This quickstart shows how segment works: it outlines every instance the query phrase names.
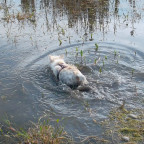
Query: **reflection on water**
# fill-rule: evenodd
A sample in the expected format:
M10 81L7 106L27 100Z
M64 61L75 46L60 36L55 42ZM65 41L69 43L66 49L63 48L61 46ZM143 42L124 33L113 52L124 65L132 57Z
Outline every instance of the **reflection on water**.
M54 5L58 10L63 11L65 10L66 13L68 18L68 24L70 28L76 26L77 26L78 23L81 23L82 29L83 27L85 31L93 32L93 30L95 29L95 25L96 26L100 28L104 27L105 22L108 21L109 17L109 2L108 0L98 1L72 1L70 2L67 0L63 1L57 1Z
M45 20L46 24L48 28L49 29L56 28L53 26L58 26L61 20L66 19L67 19L67 24L68 28L75 28L75 32L79 32L81 28L85 33L84 34L97 32L102 31L103 35L109 31L109 24L114 26L113 27L114 34L121 23L125 24L125 28L126 27L130 24L131 24L132 30L130 31L131 35L134 35L134 23L136 23L140 20L142 15L141 13L142 7L138 4L142 2L135 2L135 0L128 0L130 1L126 2L123 0L114 0L108 1L110 0L93 1L95 0L77 1L78 0L73 1L63 0L65 1L58 0L54 1L48 0L41 0L40 2L33 0L21 0L20 4L21 10L24 13L33 13L34 15L34 22L36 19L39 23L39 9L44 11L43 16L42 16ZM4 13L5 17L7 16L9 11L8 9L4 9ZM10 4L11 6L11 1L5 1L6 5ZM18 12L20 13L19 9Z
M35 0L21 0L21 3L22 11L26 13L28 12L32 12L35 11Z
M0 3L0 87L0 123L6 115L19 126L23 127L29 120L36 121L40 116L47 115L50 119L54 120L58 118L63 119L63 123L67 132L72 134L76 139L80 136L95 135L101 135L104 130L101 126L93 123L93 119L100 121L106 118L112 108L119 107L125 99L127 108L136 108L143 109L143 103L144 85L143 81L144 71L143 57L144 59L143 40L143 28L144 0L137 1L133 0L76 0L72 1L66 0L23 0L19 1L13 0L1 0ZM66 62L77 65L86 76L92 89L92 92L84 92L74 91L57 81L48 67L48 54L59 55L64 53ZM100 57L100 60L96 66L95 63ZM81 49L83 52L83 57L80 53Z

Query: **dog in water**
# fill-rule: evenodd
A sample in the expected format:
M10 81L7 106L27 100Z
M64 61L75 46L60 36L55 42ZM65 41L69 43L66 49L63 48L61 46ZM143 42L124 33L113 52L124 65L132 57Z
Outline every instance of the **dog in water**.
M85 86L83 85L88 84L88 81L87 81L85 76L73 65L72 65L65 63L64 58L63 56L53 56L49 55L49 65L51 69L53 72L53 73L57 79L58 80L72 88L76 88L81 85L81 86ZM81 89L82 92L83 90L83 88L79 88Z

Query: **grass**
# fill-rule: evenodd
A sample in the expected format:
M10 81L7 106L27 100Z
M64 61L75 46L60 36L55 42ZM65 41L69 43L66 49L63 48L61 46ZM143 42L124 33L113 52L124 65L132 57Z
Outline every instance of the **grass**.
M55 144L68 143L72 143L71 139L64 130L64 128L60 126L59 125L59 119L57 119L56 122L56 126L54 127L50 125L48 121L45 121L36 123L32 123L32 126L26 131L22 129L18 130L12 127L12 125L8 120L4 120L6 121L5 124L6 125L4 129L0 124L0 134L6 138L6 139L8 138L12 140L16 139L15 140L21 143L29 143L36 144L40 143L47 144Z
M38 124L34 126L36 127L32 128L29 128L29 129L25 136L24 141L26 143L42 143L57 144L64 143L62 142L67 141L66 135L68 134L64 131L64 129L60 127L56 127L54 128L50 125L45 123L45 122L42 124Z
M122 141L122 137L125 136L129 137L129 142L140 143L143 141L144 141L144 112L141 110L133 110L131 111L124 108L124 105L123 105L118 109L112 110L109 116L109 120L105 124L108 128L106 133L109 134L111 133L111 135L117 134L120 138L119 141ZM138 115L138 118L136 119L129 117L129 113L130 114L133 113Z

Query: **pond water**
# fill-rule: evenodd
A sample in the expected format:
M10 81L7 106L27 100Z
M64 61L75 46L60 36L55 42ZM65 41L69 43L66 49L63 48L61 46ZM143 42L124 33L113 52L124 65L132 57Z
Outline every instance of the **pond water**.
M31 121L36 121L41 117L47 117L52 120L60 119L61 124L64 125L66 131L74 137L78 141L79 136L102 135L104 130L101 126L94 123L93 120L99 121L106 119L112 108L118 108L125 100L127 108L136 109L144 109L144 19L144 0L87 0L83 1L79 0L70 1L66 0L20 0L0 0L0 123L6 117L18 127L25 127ZM88 92L80 92L76 90L72 90L60 83L54 78L52 73L48 66L48 55L65 55L65 62L72 64L77 65L88 80L92 91ZM81 58L80 51L84 52ZM100 59L96 65L95 64L96 60Z

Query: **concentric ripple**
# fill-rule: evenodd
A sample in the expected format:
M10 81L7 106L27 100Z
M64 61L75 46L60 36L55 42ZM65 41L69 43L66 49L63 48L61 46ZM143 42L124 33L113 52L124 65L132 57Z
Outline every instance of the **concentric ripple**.
M88 134L99 133L94 125L92 121L93 119L100 120L107 117L112 107L116 107L121 105L124 100L127 106L133 108L142 108L144 90L143 89L144 85L143 80L143 67L142 58L144 55L144 53L138 51L134 48L127 46L117 44L109 43L98 43L99 47L97 51L96 51L94 43L86 43L78 45L78 52L75 47L77 46L73 45L59 49L54 50L54 52L48 53L42 55L34 61L30 62L30 65L25 66L21 72L21 80L23 84L23 89L26 89L27 94L31 94L33 98L29 104L32 104L37 111L37 115L41 115L45 114L52 119L57 118L63 118L63 122L68 131L75 130L80 134ZM72 64L76 65L82 71L89 81L89 86L93 89L89 92L80 92L76 90L72 90L58 81L57 80L48 66L47 57L50 54L54 55L59 54L64 54L66 62ZM81 49L83 52L83 56L81 57L80 53ZM74 131L73 134L77 137L76 133ZM73 124L79 124L79 127ZM65 49L67 49L67 53L66 55ZM95 60L97 60L97 64L95 64Z

